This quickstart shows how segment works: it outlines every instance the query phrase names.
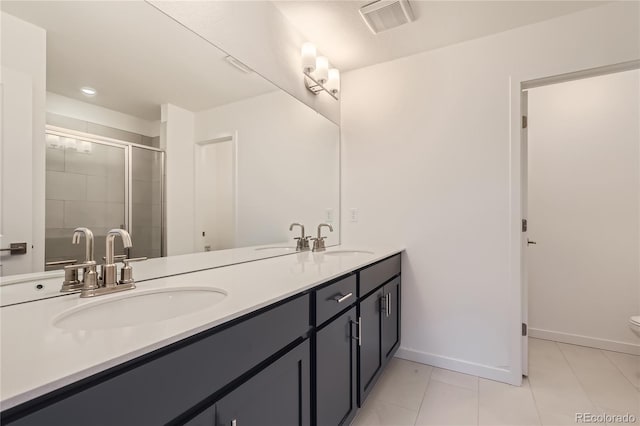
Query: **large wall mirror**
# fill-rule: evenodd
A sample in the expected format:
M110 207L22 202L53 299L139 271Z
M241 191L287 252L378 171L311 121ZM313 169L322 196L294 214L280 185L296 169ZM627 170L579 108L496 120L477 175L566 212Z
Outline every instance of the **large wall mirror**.
M2 162L1 249L9 249L11 244L27 242L26 254L2 250L1 276L50 271L56 274L66 261L84 259L84 246L71 244L74 227L90 227L96 238L96 261L104 256L105 234L111 228L125 228L132 234L133 247L123 255L158 257L256 246L255 258L284 254L282 250L257 250L263 246L293 247L298 230L289 231L291 222L304 223L309 234L321 222L331 223L335 230L328 235L327 245L339 244L339 127L146 2L2 1Z

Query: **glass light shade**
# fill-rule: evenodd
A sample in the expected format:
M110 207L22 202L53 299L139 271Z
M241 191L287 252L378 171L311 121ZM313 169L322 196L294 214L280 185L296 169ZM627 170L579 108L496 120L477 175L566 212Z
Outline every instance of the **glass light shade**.
M325 86L327 90L334 94L338 93L340 89L340 75L339 70L335 68L328 69L328 78L327 82Z
M316 67L316 46L308 42L303 44L301 55L302 53L303 72L310 73L314 71Z
M316 79L319 83L323 84L327 81L328 77L328 70L329 64L327 58L323 56L316 57L316 64L315 75L314 73Z

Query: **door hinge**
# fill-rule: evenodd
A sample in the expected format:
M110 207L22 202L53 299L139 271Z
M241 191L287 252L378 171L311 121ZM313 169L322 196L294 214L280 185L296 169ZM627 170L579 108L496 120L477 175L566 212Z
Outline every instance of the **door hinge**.
M527 232L527 228L528 224L527 219L522 219L522 228L521 226L522 232Z
M522 128L525 129L527 128L528 124L528 117L525 115L523 115L522 118Z
M522 336L527 336L528 334L527 324L526 323L522 323Z

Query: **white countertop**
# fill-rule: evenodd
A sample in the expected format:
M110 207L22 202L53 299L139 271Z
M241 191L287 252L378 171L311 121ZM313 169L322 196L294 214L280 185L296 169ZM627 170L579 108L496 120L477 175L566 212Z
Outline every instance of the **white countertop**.
M336 246L323 253L304 252L140 282L135 290L89 299L80 299L78 295L52 298L0 308L1 333L0 364L0 402L2 411L142 355L266 306L349 272L404 250L402 247L354 247ZM75 331L64 330L53 325L53 319L62 312L82 306L129 294L157 289L194 286L223 289L228 295L222 301L208 308L172 319L129 327ZM164 271L185 271L185 265L193 265L195 269L203 269L202 253L164 258ZM370 251L375 254L350 254L329 256L325 253L349 249ZM134 273L138 272L143 263L134 265Z

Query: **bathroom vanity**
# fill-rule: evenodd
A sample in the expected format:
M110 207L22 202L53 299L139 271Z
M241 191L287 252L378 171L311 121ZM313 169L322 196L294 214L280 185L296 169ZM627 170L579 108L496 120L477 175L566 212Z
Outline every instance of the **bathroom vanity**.
M16 325L31 312L20 349L8 346L20 339L3 325L2 424L29 425L57 424L72 425L149 425L172 424L207 425L329 425L349 424L400 343L401 249L379 248L374 251L349 251L338 247L323 253L302 253L148 281L140 284L132 294L181 288L187 290L210 283L225 296L213 306L163 321L113 327L57 322L55 312L74 312L101 301L79 301L75 295L2 308L3 323ZM118 303L117 296L105 296L104 303ZM39 322L47 323L39 335L35 328Z

